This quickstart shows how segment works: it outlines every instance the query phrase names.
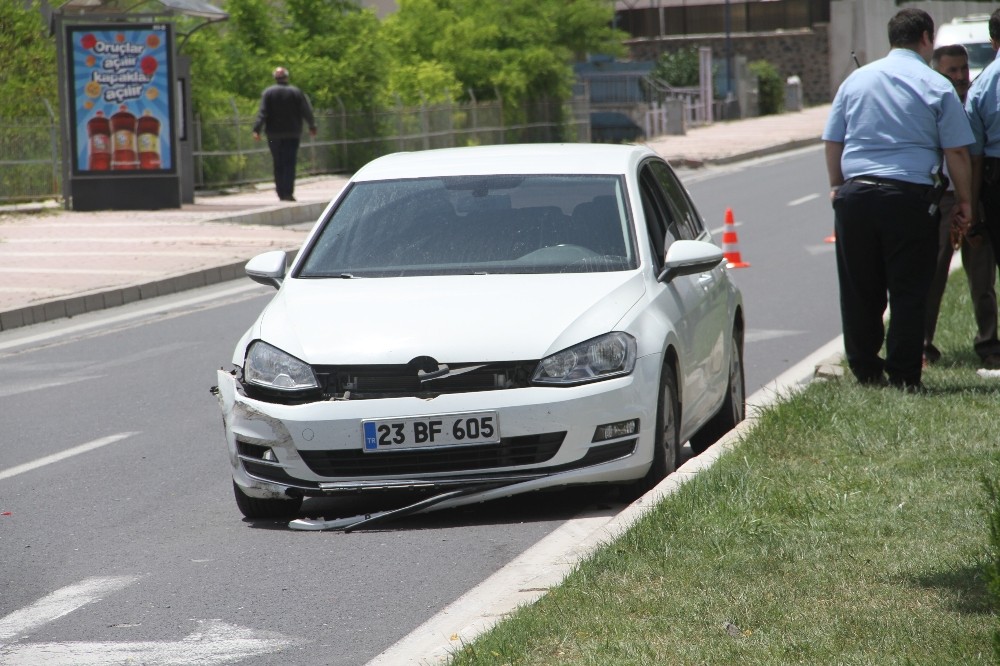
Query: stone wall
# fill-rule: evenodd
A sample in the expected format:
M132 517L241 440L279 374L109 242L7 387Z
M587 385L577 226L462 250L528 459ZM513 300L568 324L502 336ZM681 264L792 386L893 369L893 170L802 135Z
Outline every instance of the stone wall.
M831 92L828 24L815 24L813 28L772 33L740 33L731 35L732 54L745 56L748 62L766 60L776 67L783 80L795 74L801 79L804 103L809 106L832 101ZM626 42L633 60L642 61L655 61L661 53L674 51L684 48L708 46L712 49L713 62L726 62L726 40L724 35L692 35L684 37L658 37L630 40Z

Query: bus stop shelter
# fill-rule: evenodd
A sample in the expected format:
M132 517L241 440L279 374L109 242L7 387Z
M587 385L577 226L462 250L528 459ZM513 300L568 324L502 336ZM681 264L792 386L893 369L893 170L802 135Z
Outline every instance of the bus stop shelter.
M177 54L190 34L202 27L229 18L227 13L204 0L69 0L53 10L52 21L57 47L64 202L72 210L141 210L176 208L193 201L193 150L189 135L193 117L190 96L190 59Z

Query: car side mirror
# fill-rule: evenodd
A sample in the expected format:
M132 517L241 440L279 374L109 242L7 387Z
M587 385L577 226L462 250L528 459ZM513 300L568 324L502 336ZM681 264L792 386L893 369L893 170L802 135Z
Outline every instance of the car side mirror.
M724 260L724 254L719 247L709 242L688 240L679 240L671 244L665 255L664 268L657 277L658 282L667 283L679 276L694 274L710 270L714 268Z
M277 250L263 253L254 257L247 262L245 269L246 275L256 282L279 289L286 273L286 265L287 257L284 251Z

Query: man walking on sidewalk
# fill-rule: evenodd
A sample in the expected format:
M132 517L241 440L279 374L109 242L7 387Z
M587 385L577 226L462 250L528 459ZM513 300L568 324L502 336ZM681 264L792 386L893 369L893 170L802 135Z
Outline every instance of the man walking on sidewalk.
M934 22L923 10L909 8L899 11L888 23L889 55L854 71L842 84L835 97L823 136L835 220L836 250L844 344L849 367L860 383L879 386L888 383L908 392L921 390L924 327L927 297L937 258L940 189L935 178L943 153L955 187L954 217L961 226L970 221L970 161L967 147L974 139L961 103L951 83L927 66L933 54ZM887 332L882 318L888 304L892 314ZM888 349L884 360L879 356L883 341Z
M254 140L259 140L262 127L267 136L269 149L272 155L274 176L277 195L281 201L294 201L294 184L296 172L297 156L304 120L308 125L311 136L316 137L316 126L310 103L304 93L298 88L289 84L289 71L283 67L278 67L274 71L275 84L267 88L262 94L258 115L253 127Z

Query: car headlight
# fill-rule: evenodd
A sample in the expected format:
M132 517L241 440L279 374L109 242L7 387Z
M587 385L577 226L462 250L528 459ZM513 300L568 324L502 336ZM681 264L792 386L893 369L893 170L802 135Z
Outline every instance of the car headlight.
M579 344L556 353L540 360L531 380L536 383L570 385L602 380L631 373L635 366L636 354L636 341L631 335L621 332L612 332Z
M273 346L258 340L251 345L246 355L244 366L244 380L255 385L285 391L293 391L318 388L318 382L310 366L302 361Z

